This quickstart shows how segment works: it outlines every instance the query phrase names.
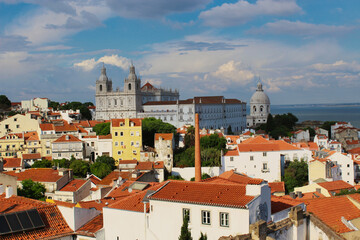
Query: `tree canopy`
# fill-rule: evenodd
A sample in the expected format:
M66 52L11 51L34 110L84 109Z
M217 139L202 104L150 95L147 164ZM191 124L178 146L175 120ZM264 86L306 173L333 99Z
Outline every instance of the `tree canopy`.
M290 132L293 131L297 121L298 121L298 118L291 113L286 113L288 114L279 114L274 117L270 114L269 114L267 119L267 123L263 124L262 124L257 128L263 130L271 136L276 139L277 139L281 136L290 136Z
M110 134L110 122L105 122L107 123L101 123L97 124L93 127L93 131L96 132L96 135L106 135Z
M45 193L46 189L44 185L40 183L34 181L30 179L25 180L21 181L22 187L17 190L19 196L23 196L29 198L40 200L44 200L45 198Z
M189 214L188 216L187 212L183 218L183 224L181 228L181 232L179 238L177 239L182 240L192 240L191 233L188 228L189 218Z
M289 165L285 168L283 180L285 184L285 188L287 193L291 192L293 191L295 187L300 187L306 185L308 182L308 166L307 162L303 161L294 160L294 161L289 163Z
M176 128L172 125L168 123L163 122L162 120L151 117L152 118L144 118L142 121L142 136L143 146L147 146L154 147L154 137L155 133L173 133L175 138L176 136Z
M7 97L6 95L0 95L0 109L2 110L6 110L10 108L11 106L11 102Z
M36 161L35 161L33 165L30 167L35 168L49 168L53 166L51 165L53 165L51 161L44 159Z
M85 161L81 160L73 160L70 165L69 168L71 168L73 170L73 174L77 177L79 177L83 178L87 176L87 174L90 170L89 163Z
M90 169L91 173L100 178L104 178L106 176L110 173L111 173L113 169L112 168L111 166L103 162L95 162L94 164L90 165Z
M77 101L69 102L66 103L68 104L61 106L60 106L59 102L51 101L50 102L49 107L51 107L55 110L71 110L69 109L76 110L80 110L81 115L83 119L91 120L92 118L90 110L89 111L88 106L93 106L93 103L89 102L82 103Z

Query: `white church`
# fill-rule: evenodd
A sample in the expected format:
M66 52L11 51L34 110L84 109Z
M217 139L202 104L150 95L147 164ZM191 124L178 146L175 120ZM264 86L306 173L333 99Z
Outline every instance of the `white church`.
M138 118L153 117L169 123L179 128L185 125L195 125L195 113L199 113L200 123L200 128L213 129L224 129L225 134L230 125L233 132L239 133L248 127L254 126L259 123L265 123L270 109L270 102L268 97L263 91L261 83L258 84L258 88L251 99L250 104L251 109L250 116L246 117L246 102L236 99L227 99L223 96L204 96L183 100L179 100L179 91L177 90L157 88L148 83L141 87L141 79L135 74L135 67L131 65L128 77L124 79L124 86L121 92L118 87L114 92L112 84L112 80L107 77L105 65L102 67L100 76L96 82L96 120L107 120L117 118Z

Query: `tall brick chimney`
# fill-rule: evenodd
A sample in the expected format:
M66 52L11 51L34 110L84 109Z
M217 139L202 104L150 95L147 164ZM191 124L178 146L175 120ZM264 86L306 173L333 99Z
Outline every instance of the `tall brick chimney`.
M196 182L200 182L201 180L201 160L200 147L200 143L199 124L199 116L196 112L195 117L195 180Z

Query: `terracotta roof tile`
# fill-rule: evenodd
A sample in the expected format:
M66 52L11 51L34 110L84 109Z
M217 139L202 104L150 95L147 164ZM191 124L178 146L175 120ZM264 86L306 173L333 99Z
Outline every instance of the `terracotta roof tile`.
M78 130L75 125L65 124L62 126L55 126L55 131L58 132L77 132Z
M60 176L58 170L54 170L49 168L32 168L30 169L26 169L26 170L19 173L14 171L4 172L4 174L5 174L18 177L17 181L21 181L23 180L30 179L37 182L55 182L64 176Z
M41 159L41 154L39 153L33 153L29 154L22 154L22 158L25 160L36 159Z
M155 140L159 140L160 138L160 137L164 140L172 140L173 138L173 133L155 133Z
M50 131L55 130L54 124L50 123L46 123L42 124L39 124L41 130L44 131Z
M281 211L298 205L302 203L302 202L290 198L290 199L282 197L272 195L271 198L271 214L273 214Z
M244 184L252 184L257 185L261 184L264 180L259 178L254 178L247 176L248 175L238 173L233 170L232 170L224 172L218 177L221 178L229 180L233 182Z
M237 149L235 150L231 150L227 151L225 155L223 156L239 156L239 153Z
M135 169L140 170L151 170L153 167L153 163L151 162L138 162L137 167L136 165Z
M99 185L111 185L113 184L113 180L118 179L120 176L122 179L126 179L131 180L131 173L129 172L124 172L116 171L117 170L113 171L101 180L98 184Z
M120 127L120 123L125 123L125 119L112 119L111 122L112 127ZM141 126L142 122L143 121L139 118L133 118L128 120L130 121L128 122L133 122L134 124L134 126Z
M336 192L337 192L343 189L353 189L354 187L354 186L350 184L345 182L342 180L337 180L339 181L334 181L328 182L316 183L319 185L329 191Z
M22 159L20 158L4 158L3 161L3 167L6 168L13 168L22 167Z
M310 200L306 201L307 207L307 211L313 214L321 220L336 232L339 233L343 233L353 231L346 226L342 221L343 216L347 221L355 219L360 217L360 209L355 206L348 198L348 196L353 197L356 195L358 195L354 197L357 198L359 194L355 194L351 195L346 195L328 198L322 198Z
M84 185L87 181L88 180L77 179L75 179L73 180L67 184L62 188L59 190L62 191L74 192L76 191Z
M247 203L254 199L254 196L246 196L246 185L240 184L225 185L221 184L216 184L204 182L173 181L170 181L163 187L158 191L148 198L152 199L166 201L181 202L198 204L230 207L234 207L245 208Z
M77 232L79 235L83 235L95 237L95 233L101 229L103 228L103 214L100 214L94 218L87 223L79 229L78 228Z
M284 182L269 182L268 184L271 189L271 192L272 194L276 192L285 192L285 187Z
M64 135L54 141L55 143L66 142L83 142L76 137L70 134L68 135Z

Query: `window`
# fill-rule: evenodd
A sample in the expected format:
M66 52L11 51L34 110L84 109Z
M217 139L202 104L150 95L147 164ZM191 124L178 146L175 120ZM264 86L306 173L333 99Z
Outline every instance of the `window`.
M120 142L120 145L123 146L125 144L122 142Z
M121 151L118 151L118 155L121 155Z
M116 146L118 146L118 142L116 140L115 145Z
M250 161L253 161L254 160L254 156L250 156Z
M16 125L16 128L20 128L20 125Z
M7 123L5 126L5 129L9 129L9 125Z
M123 132L120 132L120 136L123 136Z
M138 152L135 150L133 150L133 154L136 154Z
M187 214L188 217L188 222L190 222L190 209L186 208L183 208L183 220Z
M206 225L210 225L211 224L210 217L210 211L201 211L202 215L202 224Z
M130 133L131 136L134 136L134 132L132 130Z
M225 227L229 227L229 213L220 212L220 226Z
M169 155L168 153L167 158L170 158L170 154Z
M263 170L267 170L267 166L268 168L267 164L268 163L263 163Z
M48 150L47 149L46 154L50 154L50 150Z
M91 142L91 146L94 147L94 142Z
M132 142L131 140L131 146L135 145L134 144L133 140Z
M347 164L348 169L350 166L350 164Z
M118 136L118 132L115 132L115 136Z
M136 131L136 136L139 136L139 131Z
M58 153L58 157L61 157L61 153Z
M267 156L267 152L263 152L263 156L266 157Z
M233 161L235 159L232 157L230 157L230 161Z
M14 118L14 121L17 121L17 118Z

